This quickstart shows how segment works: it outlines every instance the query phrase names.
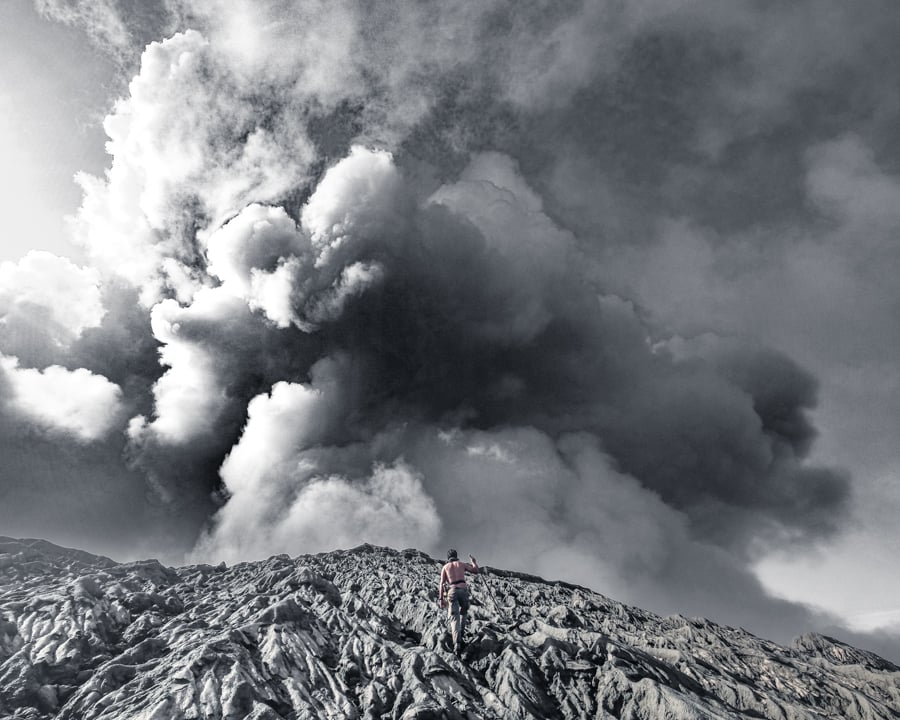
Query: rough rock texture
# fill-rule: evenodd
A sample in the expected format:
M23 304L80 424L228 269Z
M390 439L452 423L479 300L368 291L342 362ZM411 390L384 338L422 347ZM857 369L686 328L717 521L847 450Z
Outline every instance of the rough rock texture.
M0 539L0 717L33 718L165 720L187 718L554 718L558 717L676 719L705 718L840 719L900 718L900 668L876 656L819 635L802 637L788 648L707 621L658 616L618 603L583 588L492 568L473 580L472 626L463 659L446 652L446 625L435 604L439 562L413 549L400 552L371 546L293 559L283 556L234 566L167 568L152 560L125 564L33 540Z

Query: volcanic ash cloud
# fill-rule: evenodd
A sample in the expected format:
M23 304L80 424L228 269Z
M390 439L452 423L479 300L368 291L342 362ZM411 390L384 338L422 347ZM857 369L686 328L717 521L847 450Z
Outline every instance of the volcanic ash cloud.
M160 540L174 534L200 558L234 560L376 542L442 552L448 545L486 552L491 562L578 580L654 609L686 608L759 627L806 622L807 611L766 597L750 568L770 549L810 544L834 535L846 521L851 488L844 472L810 462L818 382L792 359L759 343L724 336L722 313L746 300L743 249L732 259L703 203L682 193L749 183L733 194L757 223L758 180L707 160L759 118L772 118L793 86L821 64L822 53L799 53L756 42L784 20L782 9L722 10L718 3L636 9L616 3L559 4L550 9L507 3L379 4L176 1L162 26L183 30L144 48L139 69L105 121L111 162L103 177L79 175L85 201L71 224L92 268L37 254L0 268L0 414L6 451L25 435L37 450L73 467L72 484L110 517L135 504L135 531ZM849 175L865 185L875 176L861 144L848 140L807 153L811 205L833 207ZM107 23L81 3L44 2L49 12L94 29L96 37L143 37L141 28ZM869 216L848 200L839 206L851 226ZM40 276L53 275L66 302L49 299ZM774 309L789 295L752 284ZM750 78L751 93L734 96L735 77ZM690 169L705 183L672 185ZM769 104L759 84L773 84L780 94ZM78 402L52 404L48 398L65 392Z
M279 208L251 205L208 239L207 255L221 285L208 291L225 303L239 297L250 311L230 318L310 341L292 360L294 379L276 382L248 402L246 424L220 469L228 499L198 547L199 554L233 559L372 540L437 549L463 540L486 548L505 563L587 578L629 596L679 572L693 578L700 567L714 568L726 585L764 595L746 569L755 548L782 542L807 542L835 532L848 498L847 481L843 474L805 462L814 432L805 414L815 403L816 381L787 358L764 348L715 337L654 339L629 300L604 293L573 236L544 215L540 197L526 184L511 158L495 153L479 155L451 182L419 201L389 154L358 147L327 171L294 222ZM696 601L688 582L672 593Z

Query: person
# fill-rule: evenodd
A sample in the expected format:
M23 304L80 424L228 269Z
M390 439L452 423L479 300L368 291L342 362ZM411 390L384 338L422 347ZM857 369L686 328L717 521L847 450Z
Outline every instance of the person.
M457 655L461 651L470 601L468 588L465 577L466 572L478 573L479 569L476 559L470 554L471 563L466 563L459 561L457 551L451 548L447 554L447 561L442 568L440 576L438 605L442 610L445 603L445 586L449 588L446 597L448 608L448 619L450 623L454 651Z

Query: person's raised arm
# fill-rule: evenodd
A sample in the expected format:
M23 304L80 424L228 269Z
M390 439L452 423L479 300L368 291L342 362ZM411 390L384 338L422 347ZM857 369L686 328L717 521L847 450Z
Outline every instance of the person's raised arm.
M480 570L475 557L470 554L469 557L471 564L467 564L467 570L474 573L478 573Z

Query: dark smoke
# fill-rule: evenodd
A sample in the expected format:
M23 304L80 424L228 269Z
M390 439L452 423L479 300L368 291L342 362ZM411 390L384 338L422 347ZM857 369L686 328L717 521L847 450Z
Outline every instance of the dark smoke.
M847 86L869 104L884 91L857 55L864 43L896 56L888 31L841 4L606 3L400 3L180 0L143 16L118 3L42 2L44 11L114 42L125 58L151 37L128 91L106 119L111 162L104 178L80 176L86 197L73 227L96 271L58 265L80 297L101 298L95 313L72 317L32 288L27 262L5 269L16 287L0 293L4 445L25 433L49 458L75 452L73 486L87 489L92 509L135 503L136 535L168 538L197 557L235 559L328 549L367 541L437 550L448 544L485 548L494 562L574 579L652 608L706 613L783 635L818 620L807 609L767 597L751 566L773 549L812 547L837 535L850 518L851 486L847 472L814 461L818 378L754 329L759 313L788 298L766 296L755 278L782 280L778 272L803 265L784 224L815 224L822 205L842 197L832 184L812 180L841 122L857 121L861 134L879 135L878 119L862 119L845 99ZM82 430L21 410L13 359L19 369L84 368L119 392L114 423ZM3 481L9 508L33 508L37 492L11 475ZM809 95L836 106L831 114L795 110ZM821 12L845 30L838 38L826 22L806 29L802 19ZM804 29L805 43L793 43L779 28ZM65 533L76 534L81 521L60 520ZM133 497L135 479L143 480L146 499ZM109 521L109 532L128 533L124 523ZM743 291L758 304L740 311Z

